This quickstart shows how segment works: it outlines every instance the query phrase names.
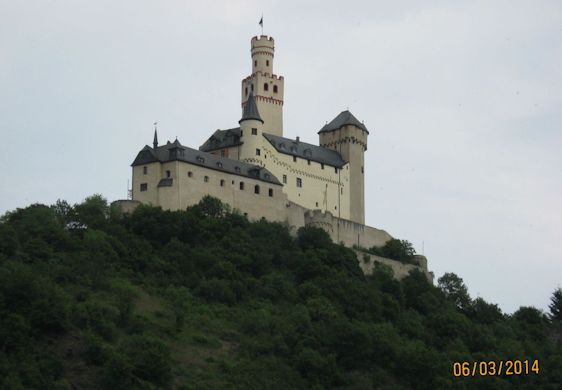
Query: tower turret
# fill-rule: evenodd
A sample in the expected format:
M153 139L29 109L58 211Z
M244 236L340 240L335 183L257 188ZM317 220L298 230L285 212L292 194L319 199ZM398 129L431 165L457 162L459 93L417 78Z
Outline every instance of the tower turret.
M251 44L252 74L242 80L241 100L243 109L251 92L253 93L256 103L258 109L264 122L264 132L280 136L283 136L283 121L282 114L284 90L284 77L273 74L274 46L274 39L264 35L252 37Z
M264 120L262 119L252 92L250 92L245 105L244 105L242 117L239 122L240 126L240 160L259 165L263 165L261 156L262 154L262 145Z
M364 181L364 153L367 149L367 140L369 132L362 122L358 120L347 110L340 113L337 117L327 124L318 132L320 146L332 149L339 153L345 162L349 163L349 185L351 189L350 210L350 220L363 224L365 220Z

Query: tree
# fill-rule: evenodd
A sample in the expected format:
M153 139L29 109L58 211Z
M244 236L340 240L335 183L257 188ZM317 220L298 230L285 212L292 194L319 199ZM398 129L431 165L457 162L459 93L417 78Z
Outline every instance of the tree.
M471 303L471 299L469 295L468 290L462 279L453 273L446 273L438 279L438 286L445 295L447 299L453 303L458 308L462 310L467 310Z
M556 320L562 320L562 288L557 288L559 289L555 290L551 298L551 303L549 306L550 312L549 316L551 320L555 321Z
M90 228L99 228L106 225L109 214L109 207L106 199L101 194L95 194L89 197L88 197L80 204L75 205L74 209L78 220L86 225Z

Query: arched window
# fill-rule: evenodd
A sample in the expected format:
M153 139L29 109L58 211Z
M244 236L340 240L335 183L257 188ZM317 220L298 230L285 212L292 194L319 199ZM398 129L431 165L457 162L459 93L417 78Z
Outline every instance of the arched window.
M267 91L268 91L268 83L264 83L264 90Z
M274 93L278 93L278 89L277 85L274 85L273 87L273 91Z
M260 187L259 185L255 185L254 189L254 193L257 194L261 193L260 192Z

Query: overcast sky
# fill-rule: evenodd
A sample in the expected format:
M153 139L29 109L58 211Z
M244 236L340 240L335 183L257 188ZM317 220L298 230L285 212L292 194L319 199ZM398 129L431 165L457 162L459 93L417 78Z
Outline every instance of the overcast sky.
M263 12L265 32L276 39L275 73L285 76L284 136L317 143L317 131L346 107L371 130L365 164L367 224L387 230L393 236L411 241L419 253L424 251L437 278L445 272L454 272L463 278L473 297L480 296L510 312L525 304L547 309L551 294L562 282L562 7L561 1L294 1L197 1L95 0L0 0L0 213L37 202L52 204L59 198L75 203L96 192L112 200L125 198L132 160L143 146L152 142L152 122L159 121L160 142L178 137L183 144L198 148L216 128L236 127L240 116L240 81L250 73L250 38L260 32L258 22Z

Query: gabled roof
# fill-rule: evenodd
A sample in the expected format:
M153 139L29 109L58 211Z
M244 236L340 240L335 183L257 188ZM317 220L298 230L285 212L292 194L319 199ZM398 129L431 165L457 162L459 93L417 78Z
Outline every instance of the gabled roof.
M184 146L177 140L173 143L169 142L165 145L160 146L155 149L147 145L140 151L131 165L136 166L154 162L165 162L177 160L215 170L263 181L272 184L281 185L278 179L267 169L251 164L218 156ZM166 186L171 185L171 182L165 181L159 182L159 186Z
M245 120L257 120L262 122L262 125L264 122L259 113L253 94L253 92L250 92L250 94L243 109L243 113L242 117L239 122L240 123Z
M349 110L345 110L338 115L330 122L324 126L322 128L318 133L333 131L341 128L346 125L353 125L365 131L369 134L369 132L363 123L358 120Z
M242 144L240 141L240 128L238 127L230 129L222 130L216 130L213 134L203 145L199 147L199 150L207 152L228 147L232 147L237 146Z
M305 159L329 165L340 168L346 164L339 153L331 149L326 148L307 143L278 136L264 133L263 135L272 145L280 153L296 156Z

